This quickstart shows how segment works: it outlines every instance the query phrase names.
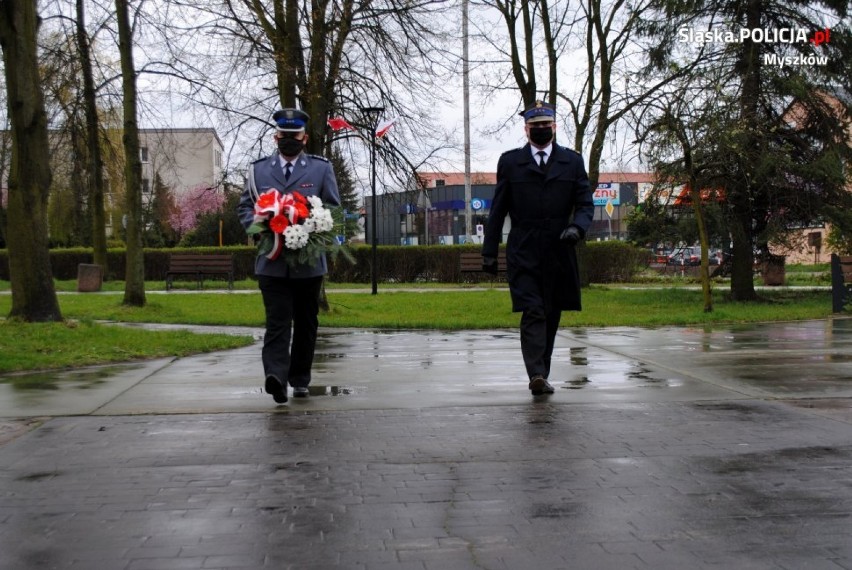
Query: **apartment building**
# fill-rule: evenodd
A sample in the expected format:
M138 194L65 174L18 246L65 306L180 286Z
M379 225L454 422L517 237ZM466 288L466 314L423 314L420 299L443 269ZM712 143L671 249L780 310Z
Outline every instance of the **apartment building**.
M140 156L142 163L142 174L143 196L148 199L152 196L154 180L158 173L164 185L170 188L176 197L194 188L218 188L222 180L223 152L223 145L215 130L211 128L174 128L170 129L140 129Z

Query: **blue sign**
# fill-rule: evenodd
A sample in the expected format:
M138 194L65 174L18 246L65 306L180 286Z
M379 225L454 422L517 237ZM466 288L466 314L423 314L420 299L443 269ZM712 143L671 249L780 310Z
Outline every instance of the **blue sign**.
M465 204L464 200L448 200L446 201L434 202L432 205L434 210L465 210Z
M599 183L593 195L594 206L605 206L609 201L614 206L620 205L620 183Z
M484 207L484 203L481 199L477 198L475 198L471 200L471 209L476 211L481 209Z

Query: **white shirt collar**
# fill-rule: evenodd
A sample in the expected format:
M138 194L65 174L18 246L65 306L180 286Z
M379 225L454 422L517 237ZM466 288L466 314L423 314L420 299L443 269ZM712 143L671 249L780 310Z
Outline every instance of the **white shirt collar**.
M291 160L289 160L279 153L278 158L279 156L280 164L282 170L286 173L286 169L288 162L295 172L295 167L297 163L301 161L301 154Z
M547 161L549 157L552 152L553 143L549 143L545 148L539 149L531 144L530 145L531 152L534 160L537 164L539 161L539 157L538 152L545 152L544 160Z

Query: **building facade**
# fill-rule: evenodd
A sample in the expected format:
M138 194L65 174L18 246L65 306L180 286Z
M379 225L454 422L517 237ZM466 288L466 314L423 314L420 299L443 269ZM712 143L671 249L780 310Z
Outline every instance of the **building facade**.
M471 175L471 236L465 235L466 211L464 177L462 173L417 173L424 188L416 192L403 192L387 193L377 196L377 244L382 245L447 245L469 243L481 243L482 229L488 217L496 183L496 173L475 173ZM598 241L626 238L627 228L624 218L652 187L652 175L644 173L601 173L595 196L595 217L586 239ZM371 203L366 201L367 242L372 244L371 225ZM509 221L507 217L504 234L509 234Z
M158 175L164 186L170 189L175 199L194 189L208 189L212 192L220 192L223 178L223 144L213 128L172 128L168 129L139 129L140 157L142 164L142 187L143 207L149 206L153 200L155 180ZM85 181L86 171L78 153L74 151L75 144L66 131L49 131L50 159L53 178L50 194L49 219L51 238L65 244L76 227L70 220L80 221L84 219L81 214L88 201L88 189ZM124 165L120 131L109 131L107 135L109 151L104 156L105 197L107 237L117 237L123 219L124 207L123 169ZM0 159L3 163L0 173L0 201L6 202L10 154L10 137L8 131L0 132ZM0 248L6 245L0 235Z
M165 186L171 189L176 197L196 188L218 188L223 178L223 145L215 130L211 128L177 128L173 129L140 129L140 158L142 162L142 185L143 197L151 199L155 177L158 175Z

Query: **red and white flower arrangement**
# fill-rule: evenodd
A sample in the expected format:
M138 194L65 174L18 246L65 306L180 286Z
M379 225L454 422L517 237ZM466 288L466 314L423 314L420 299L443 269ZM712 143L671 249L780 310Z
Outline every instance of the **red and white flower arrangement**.
M274 260L284 255L286 261L292 265L300 264L311 265L317 262L323 253L330 253L335 256L342 250L334 231L334 222L331 211L324 206L320 198L315 196L304 197L300 192L282 193L276 189L271 189L260 195L254 207L254 221L247 231L250 235L259 235L259 255L264 255L267 259Z

